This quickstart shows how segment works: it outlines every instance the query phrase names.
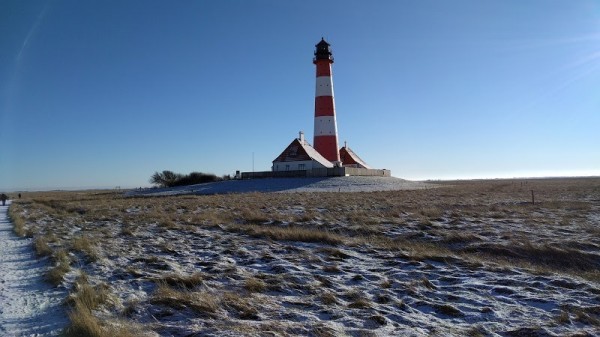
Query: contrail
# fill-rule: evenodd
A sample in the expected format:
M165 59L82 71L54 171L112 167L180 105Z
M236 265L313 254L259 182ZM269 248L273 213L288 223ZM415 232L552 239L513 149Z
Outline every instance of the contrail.
M12 72L4 89L0 94L0 103L2 103L0 107L0 143L6 143L8 135L10 135L11 125L11 120L9 116L13 113L15 96L18 91L19 71L22 61L22 56L30 40L41 24L48 10L51 0L48 0L38 15L28 32L16 56Z
M47 1L44 7L40 13L27 34L19 51L16 58L17 62L20 62L21 58L22 55L31 38L37 30L46 14L48 10L50 2L50 1L51 0Z

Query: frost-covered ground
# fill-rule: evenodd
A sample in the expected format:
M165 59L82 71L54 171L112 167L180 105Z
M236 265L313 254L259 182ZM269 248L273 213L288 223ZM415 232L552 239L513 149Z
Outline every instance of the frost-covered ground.
M399 190L408 190L432 187L433 185L420 182L414 182L392 177L372 177L350 176L348 177L292 178L273 178L242 180L233 180L179 187L171 188L160 188L137 190L130 191L128 195L147 196L159 196L189 194L208 195L212 194L235 193L264 192L365 192Z
M58 336L67 321L66 315L62 303L66 295L66 291L54 288L44 281L44 274L50 266L47 260L37 260L31 244L32 240L18 237L13 233L13 227L7 216L8 206L0 206L0 336Z
M102 304L92 310L103 326L119 326L130 335L167 336L600 336L600 179L472 182L440 183L437 188L417 182L411 190L394 188L390 191L349 193L339 192L341 177L278 190L285 193L262 193L164 196L159 198L123 197L113 193L63 193L28 195L17 205L29 231L46 240L52 249L69 251L71 269L64 276L60 286L72 289L71 299L83 295L73 286L85 273L87 282L103 296ZM331 193L296 192L319 186ZM536 205L527 203L532 188L536 193ZM365 183L376 187L384 183L380 180ZM154 190L152 195L174 193ZM360 186L359 179L346 186Z

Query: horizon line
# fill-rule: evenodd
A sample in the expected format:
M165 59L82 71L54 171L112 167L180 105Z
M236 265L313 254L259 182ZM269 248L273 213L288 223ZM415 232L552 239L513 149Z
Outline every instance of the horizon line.
M409 179L391 176L393 178L404 179L404 180L420 182L467 181L495 180L536 179L562 179L585 178L600 178L600 175L549 175L547 176L525 176L503 177L476 177L454 178L431 178ZM0 192L4 193L23 192L55 192L70 191L115 190L128 190L142 188L152 188L155 186L149 185L136 186L97 186L45 187L9 188L0 188Z

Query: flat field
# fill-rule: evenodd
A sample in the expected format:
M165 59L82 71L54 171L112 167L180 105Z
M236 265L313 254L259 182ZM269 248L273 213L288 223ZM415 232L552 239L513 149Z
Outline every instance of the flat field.
M71 311L67 336L585 336L600 335L600 178L549 179L434 182L422 189L373 192L254 193L147 197L128 197L121 193L104 191L27 193L12 204L10 212L17 234L32 237L37 254L51 263L46 279L71 294L65 300Z

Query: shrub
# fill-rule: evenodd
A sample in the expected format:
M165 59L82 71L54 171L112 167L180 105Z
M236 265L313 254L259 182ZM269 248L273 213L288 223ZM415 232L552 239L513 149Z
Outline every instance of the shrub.
M184 186L197 184L218 181L222 179L211 173L193 172L189 174L185 175L166 170L160 172L156 172L152 175L150 179L150 183L154 184L160 187L167 187Z

